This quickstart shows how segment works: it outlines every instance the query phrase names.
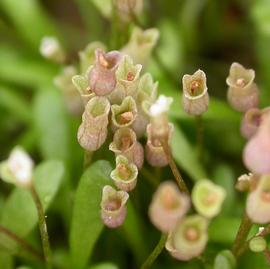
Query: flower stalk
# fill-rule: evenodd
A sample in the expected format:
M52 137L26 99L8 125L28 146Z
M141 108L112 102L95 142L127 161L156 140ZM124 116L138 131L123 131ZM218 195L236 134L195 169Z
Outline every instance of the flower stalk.
M32 185L30 189L31 194L37 209L39 221L39 227L42 244L44 255L45 260L47 265L47 269L52 269L52 258L50 244L47 228L46 219L41 201L37 192L34 186Z
M162 251L165 246L167 239L167 234L162 233L160 239L158 243L152 252L148 257L141 267L141 269L146 269L150 268Z

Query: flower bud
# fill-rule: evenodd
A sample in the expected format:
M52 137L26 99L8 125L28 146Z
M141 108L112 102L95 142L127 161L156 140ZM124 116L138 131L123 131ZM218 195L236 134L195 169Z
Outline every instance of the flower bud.
M114 135L113 142L110 144L109 149L114 152L116 156L121 155L125 156L129 161L130 162L135 164L138 168L139 169L142 167L144 159L144 153L142 145L137 141L136 135L134 131L132 129L128 128L121 128L116 131Z
M174 182L170 181L165 181L159 185L158 190L154 193L149 209L149 216L152 223L160 230L165 233L169 232L174 228L176 224L186 213L190 207L190 202L189 197L185 194L180 192L177 186Z
M89 85L91 90L97 95L101 96L106 95L112 92L114 89L116 85L116 81L115 72L117 68L121 58L121 54L117 51L113 51L106 53L100 49L95 50L95 63L92 69L89 74Z
M136 102L134 101L133 97L129 96L127 96L123 101L121 105L113 105L111 106L112 116L112 121L115 127L119 128L122 127L127 127L131 125L135 121L137 114Z
M17 185L18 187L22 187L29 188L32 183L32 179L33 167L34 165L32 160L28 154L20 147L15 147L11 152L8 159L0 163L0 176L4 181Z
M266 223L270 222L270 209L269 211L270 205L270 175L265 175L261 177L259 181L256 189L250 193L247 199L247 203L246 208L247 214L251 220L255 223L265 224Z
M163 95L160 95L156 102L150 107L149 111L151 118L151 126L152 137L153 139L157 139L161 141L163 139L168 139L169 132L169 128L168 117L167 113L171 104L173 100L171 97L167 97Z
M84 50L79 52L80 66L81 73L84 74L90 66L94 64L95 60L95 51L98 49L105 51L106 49L105 45L102 42L96 41L88 44Z
M231 251L227 250L222 250L224 251L220 251L216 257L215 256L214 267L213 269L234 269L236 266L236 261L235 257L232 253Z
M257 236L253 238L249 241L249 249L252 251L257 253L258 252L262 252L266 249L267 245L267 243L264 237L260 236Z
M179 222L174 229L169 235L166 244L166 248L173 257L179 260L186 261L198 256L203 252L207 243L208 239L207 229L208 223L206 219L198 215L194 215L186 217Z
M200 115L207 111L209 103L209 98L208 91L206 83L206 77L205 73L201 70L197 70L193 75L184 75L182 80L183 86L183 94L182 98L183 106L185 112L191 115Z
M143 103L146 102L153 103L157 96L157 92L158 82L154 83L151 74L147 73L141 77L138 87L137 105L137 109L138 111L137 116L132 126L132 128L135 132L138 138L141 138L145 133L147 124L149 123L149 113L145 111L143 107Z
M151 130L153 129L152 124L148 124L147 127L147 138L148 136L146 147L146 158L149 164L154 167L163 167L167 165L168 165L168 158L159 139L154 137L153 132L155 135L155 131ZM169 124L168 138L167 141L169 145L172 137L174 127L173 124Z
M270 131L270 115L266 114L261 123L255 135L249 140L244 149L243 155L243 159L246 166L250 171L256 174L265 174L270 173L270 135L269 137Z
M127 201L129 197L128 193L124 191L117 191L107 184L103 189L102 195L101 208L101 217L104 224L110 228L114 228L118 227L122 225L125 219L127 211L126 206Z
M60 89L63 95L66 106L70 113L77 115L81 115L83 109L83 105L81 100L80 95L75 87L72 83L72 78L77 72L76 68L73 66L67 66L62 69L61 73L54 78L54 83L56 87Z
M143 0L113 0L113 2L116 8L118 14L122 21L127 22L131 20L132 20L133 16L138 16L142 12L143 6Z
M204 179L197 182L194 187L192 193L192 201L194 206L198 213L205 217L210 218L215 217L221 210L222 204L226 196L226 191L222 187L215 184L209 180Z
M56 37L47 37L47 36L42 38L39 50L41 54L44 58L49 59L56 63L62 63L64 62L66 57L65 54L65 53L59 41Z
M110 109L110 104L108 100L104 97L93 97L88 103L85 108L85 112L83 114L82 118L82 122L79 128L77 138L78 136L78 141L81 146L85 149L89 151L94 151L100 148L105 141L107 136L108 116Z
M237 190L242 192L251 191L253 183L252 180L253 182L254 175L251 173L247 174L244 174L239 177L238 178L235 186Z
M119 87L121 91L122 93L123 91L124 96L131 96L135 97L137 96L137 92L140 74L142 68L142 64L138 64L134 65L131 57L127 55L125 55L120 62L115 74L116 74L116 78L118 83L117 88Z
M116 157L116 168L112 171L110 176L113 180L116 186L121 190L127 191L128 192L132 190L136 187L137 181L138 171L137 166L132 163L129 163L128 159L125 157L121 155L120 155Z
M128 54L134 61L136 63L141 64L144 66L146 64L150 57L151 53L153 49L157 43L159 36L159 32L158 30L154 28L145 30L145 31L137 27L136 26L133 30L131 37L129 41L125 47L120 50L125 54Z
M246 69L238 63L233 63L230 68L230 72L228 78L227 76L226 82L229 87L227 94L227 97L230 104L234 109L241 112L245 112L251 108L257 107L259 102L259 92L257 87L254 81L255 77L255 73L253 69Z

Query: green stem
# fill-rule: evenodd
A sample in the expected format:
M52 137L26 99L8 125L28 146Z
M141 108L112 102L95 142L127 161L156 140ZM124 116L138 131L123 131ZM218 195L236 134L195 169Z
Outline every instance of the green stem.
M245 213L243 217L236 237L234 243L232 247L232 251L236 258L238 258L239 257L241 253L240 252L241 248L245 242L245 241L252 226L252 222L251 221Z
M270 252L268 248L267 247L264 251L264 254L267 261L270 266Z
M44 261L43 256L33 247L27 242L5 227L1 225L0 226L0 233L3 233L20 245L20 246L31 254L36 258L42 261Z
M159 183L156 179L151 172L150 172L144 167L142 167L140 171L141 175L146 179L148 180L151 185L153 185L153 187L157 187Z
M189 195L189 191L181 174L177 167L176 163L175 163L173 158L172 155L170 147L168 144L167 139L164 139L162 142L161 140L162 146L166 155L168 159L169 165L177 183L181 192L183 192Z
M148 257L141 267L141 269L147 269L151 267L154 262L160 254L162 251L165 245L167 239L167 235L162 233L160 239L158 243L152 252Z
M44 212L43 207L38 194L34 186L31 186L30 190L37 209L39 220L39 227L42 244L45 260L47 265L47 269L51 269L52 267L52 260L51 251L48 233L47 228L46 220Z
M196 118L197 132L197 139L198 151L198 155L200 160L203 161L204 151L204 129L202 115L199 115L194 118Z
M93 153L94 152L85 150L84 157L84 165L83 163L84 170L88 168L90 165L92 160L93 154Z

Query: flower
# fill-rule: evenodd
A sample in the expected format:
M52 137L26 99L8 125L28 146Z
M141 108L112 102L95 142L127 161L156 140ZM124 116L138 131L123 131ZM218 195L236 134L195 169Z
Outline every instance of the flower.
M145 30L143 30L137 27L134 27L131 37L126 46L121 49L122 54L127 54L133 59L135 63L142 64L143 66L146 64L150 57L151 53L153 49L157 43L159 36L159 32L157 29L153 28Z
M124 127L125 128L121 128L116 131L113 138L113 142L110 144L109 149L114 152L116 156L121 155L125 156L129 161L130 162L135 164L138 168L139 169L142 167L144 159L144 153L142 145L137 141L136 135L134 131L132 129Z
M206 80L206 76L204 72L202 70L198 70L192 75L184 75L182 79L183 87L183 95L182 99L183 105L185 112L191 115L200 115L207 111L209 103L209 96L207 90Z
M44 37L43 37L40 44L40 49L39 47L40 52L43 57L51 60L57 63L62 63L64 62L66 57L65 54L65 53L59 41L56 37L50 36L46 36Z
M121 105L113 105L111 106L112 116L112 121L115 127L119 128L122 127L126 127L131 126L134 121L135 121L137 114L137 109L135 100L131 96L127 96L123 101Z
M95 50L95 63L93 67L89 73L89 84L90 88L96 95L101 96L107 95L113 91L116 85L116 81L115 72L121 59L121 55L120 52L116 51L111 51L107 53L100 49Z
M270 129L270 115L268 112L263 118L261 123L255 135L249 140L244 149L243 156L244 163L248 169L252 172L256 174L265 174L270 173L270 135L269 137Z
M239 177L238 178L235 186L237 190L243 192L252 190L254 183L255 180L256 182L256 176L255 176L251 173L247 173L249 174L244 174Z
M110 103L105 97L101 97L93 97L87 104L85 108L85 112L83 114L82 118L82 122L78 130L77 138L80 145L85 149L89 151L94 151L100 148L105 141L107 136L107 129L109 121L108 120L108 115L110 111Z
M143 7L143 0L113 0L113 2L117 10L117 12L122 21L127 22L131 20L132 20L133 16L137 16L141 14Z
M24 187L28 188L32 183L32 179L33 167L34 165L32 160L28 154L20 147L15 147L11 152L8 159L0 164L0 175L3 180L9 183L12 183L20 187Z
M251 192L248 196L247 200L246 209L247 214L251 220L255 223L257 223L264 224L270 222L270 209L269 211L270 205L270 176L269 174L267 175L261 176L258 183L257 188Z
M192 191L192 202L198 213L205 217L210 218L214 217L215 216L220 212L222 204L226 196L226 192L224 188L215 184L209 180L205 179L197 182L194 187Z
M259 102L259 92L257 87L254 82L255 76L255 71L252 69L245 69L241 64L237 63L233 63L230 68L230 72L228 78L227 76L226 82L229 87L227 94L228 101L234 109L241 112L245 112L251 108L257 107Z
M104 224L110 228L114 228L118 227L122 225L125 219L127 211L126 206L127 201L129 197L128 193L124 191L117 191L107 184L103 189L102 193L101 210L101 217Z
M166 244L166 248L173 257L179 260L186 261L191 259L200 255L204 249L207 243L208 239L207 229L208 223L206 219L201 216L196 215L186 217L179 222L174 229L169 235Z
M188 210L190 206L190 202L189 197L185 194L180 192L177 186L174 182L170 181L166 181L161 183L157 190L154 194L149 208L149 214L151 222L160 230L166 233L172 230L175 226L178 221L185 215Z
M128 159L125 157L121 155L120 155L116 157L116 168L112 171L110 175L114 182L117 187L121 190L127 191L128 192L132 190L136 187L137 181L138 171L137 166L132 163L129 163Z
M167 165L168 165L168 158L159 139L155 138L153 128L152 124L148 124L147 127L147 135L146 154L146 158L148 162L151 166L158 167L163 167ZM169 145L172 137L174 127L173 124L169 123L169 128L167 142Z

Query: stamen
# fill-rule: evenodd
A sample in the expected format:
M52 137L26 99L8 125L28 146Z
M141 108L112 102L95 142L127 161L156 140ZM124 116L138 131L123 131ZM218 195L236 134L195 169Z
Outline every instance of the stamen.
M135 76L132 72L128 72L127 77L128 82L129 81L133 81L135 77Z
M122 124L126 124L133 120L134 117L132 112L129 111L127 112L122 113L119 117L119 123Z
M129 170L124 164L119 164L117 167L118 173L121 179L124 180L128 180L130 178L131 174L130 168Z
M121 204L121 202L117 199L113 199L109 200L105 206L105 209L109 211L115 211L120 208Z
M109 67L109 63L103 54L100 54L99 57L99 62L103 67L108 68Z
M132 142L130 137L128 136L123 136L121 139L121 150L124 151L125 151L131 146Z
M244 87L245 85L245 80L242 78L238 78L236 81L236 85L240 87Z
M185 232L185 235L186 239L190 241L194 241L198 240L199 236L199 234L197 230L198 229L196 229L192 227L188 228Z

